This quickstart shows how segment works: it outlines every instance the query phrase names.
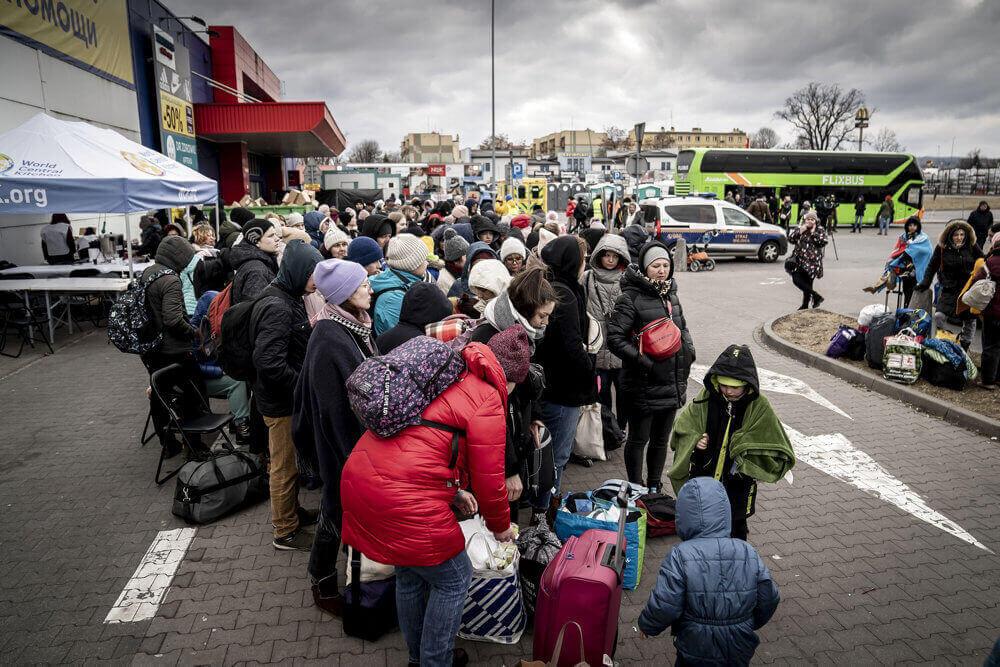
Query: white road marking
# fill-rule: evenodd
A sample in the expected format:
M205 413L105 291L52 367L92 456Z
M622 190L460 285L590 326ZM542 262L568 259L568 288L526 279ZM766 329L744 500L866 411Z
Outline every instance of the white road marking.
M896 506L917 518L930 524L968 543L988 552L994 553L959 525L928 506L922 498L905 484L892 476L867 454L857 449L850 440L840 433L811 436L807 436L784 424L798 459L837 479L841 480Z
M761 392L773 392L801 396L848 419L853 420L851 416L814 390L805 382L795 378L758 367L758 374ZM700 383L710 367L702 364L693 364L691 368L692 373L691 377Z
M774 285L781 285L786 284L786 280L779 278L770 278L758 284L767 286Z
M167 531L160 531L155 538L123 591L105 619L105 623L137 622L150 619L154 617L196 532L196 528L181 528Z

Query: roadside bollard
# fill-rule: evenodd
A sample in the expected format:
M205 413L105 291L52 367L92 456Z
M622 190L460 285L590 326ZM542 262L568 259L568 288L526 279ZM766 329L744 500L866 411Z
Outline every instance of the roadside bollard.
M685 239L682 237L677 240L674 246L673 257L674 271L688 271L686 243Z

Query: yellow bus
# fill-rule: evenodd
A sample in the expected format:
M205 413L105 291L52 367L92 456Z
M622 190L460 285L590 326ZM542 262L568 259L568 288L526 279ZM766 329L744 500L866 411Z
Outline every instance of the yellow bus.
M497 182L496 206L502 204L507 205L507 194L512 195L512 201L519 211L530 213L535 205L540 206L544 212L547 208L547 181L543 178L524 178L516 181L513 189L509 188L505 179Z

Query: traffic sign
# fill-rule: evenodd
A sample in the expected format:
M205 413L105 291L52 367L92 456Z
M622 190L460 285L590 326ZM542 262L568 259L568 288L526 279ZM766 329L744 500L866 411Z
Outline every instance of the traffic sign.
M522 179L524 176L524 167L523 163L517 162L512 165L512 179Z
M617 171L613 171L613 178L616 180L621 180L622 176L622 172L615 170Z

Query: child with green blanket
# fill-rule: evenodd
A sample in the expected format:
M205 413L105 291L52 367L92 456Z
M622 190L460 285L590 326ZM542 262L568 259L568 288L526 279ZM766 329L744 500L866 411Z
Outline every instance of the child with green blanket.
M757 481L776 483L795 465L795 456L787 434L769 402L760 392L756 366L748 346L730 345L717 359L704 378L704 387L695 399L684 408L674 423L670 445L674 452L673 463L668 475L676 493L689 478L702 476L713 477L724 484L732 509L732 537L746 540L748 536L747 518L754 515Z

